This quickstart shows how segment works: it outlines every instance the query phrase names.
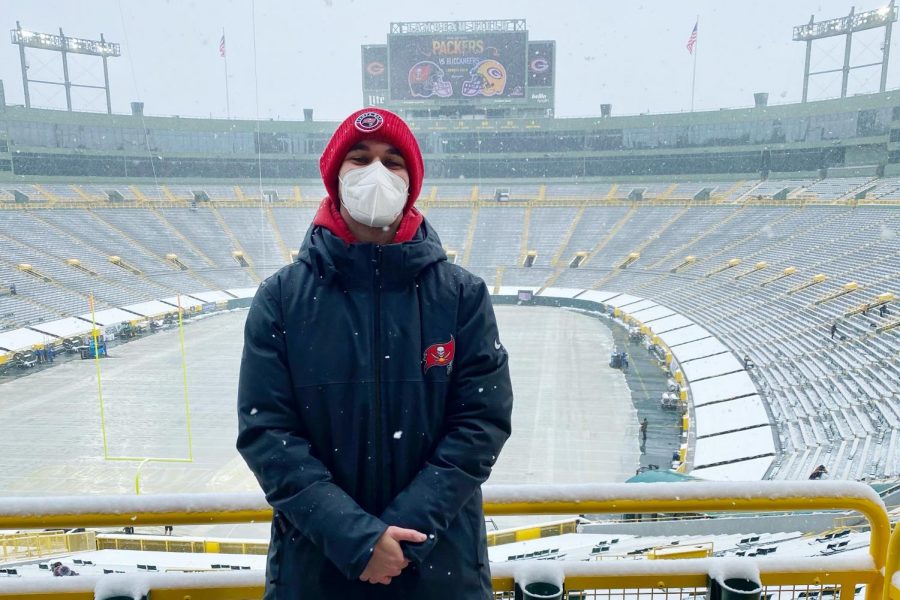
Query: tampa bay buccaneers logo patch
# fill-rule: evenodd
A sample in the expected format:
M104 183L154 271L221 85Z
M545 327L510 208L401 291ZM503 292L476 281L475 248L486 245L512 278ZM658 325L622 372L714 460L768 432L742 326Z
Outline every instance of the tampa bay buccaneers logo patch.
M448 375L452 370L453 363L455 352L455 341L452 335L448 342L433 344L426 349L423 356L423 368L426 373L431 367L446 367Z
M383 117L378 113L373 111L369 111L359 115L355 120L354 125L356 129L362 132L367 133L375 131L381 127L384 121Z

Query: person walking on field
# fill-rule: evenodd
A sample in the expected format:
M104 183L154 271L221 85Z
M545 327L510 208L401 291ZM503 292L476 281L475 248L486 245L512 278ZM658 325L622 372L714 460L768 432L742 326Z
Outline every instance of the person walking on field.
M436 232L415 207L424 174L421 152L411 130L397 115L377 107L356 111L339 125L321 156L320 167L326 193L294 263L279 270L260 285L247 316L239 382L237 447L274 508L266 578L265 599L366 599L489 600L492 592L481 491L511 431L512 392L507 353L501 341L485 282L448 261Z

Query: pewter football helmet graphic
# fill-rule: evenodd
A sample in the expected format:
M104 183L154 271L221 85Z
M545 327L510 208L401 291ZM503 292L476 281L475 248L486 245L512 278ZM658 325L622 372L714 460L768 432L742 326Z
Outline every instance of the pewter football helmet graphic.
M408 79L411 95L418 98L428 98L433 96L444 97L448 97L452 95L452 87L450 82L444 81L444 71L435 63L431 61L422 61L417 63L409 70Z

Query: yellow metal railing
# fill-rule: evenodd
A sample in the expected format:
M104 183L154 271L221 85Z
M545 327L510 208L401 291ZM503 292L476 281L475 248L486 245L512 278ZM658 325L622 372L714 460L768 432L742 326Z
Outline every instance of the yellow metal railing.
M496 531L487 532L487 545L491 546L504 545L529 540L557 536L569 533L576 533L579 520L578 518L531 526L526 526Z
M496 486L485 489L485 514L493 515L615 513L673 513L746 512L854 510L866 517L871 529L869 555L849 569L845 568L846 558L838 564L827 557L810 559L810 570L773 571L762 581L769 586L837 584L833 578L841 577L841 589L847 591L847 585L866 584L866 600L881 598L886 575L882 575L886 560L890 528L884 505L874 491L866 485L843 482L806 482L791 484L764 481L726 484L699 483L586 485L582 486ZM649 571L651 575L633 580L606 578L600 587L617 589L647 587L703 587L708 570L704 561L691 561L692 570L685 570L683 561L672 560L669 565L680 563L679 576L665 577L658 565ZM495 569L494 576L494 591L509 591L513 589L512 578L502 576L503 570ZM598 581L571 580L567 573L566 584L569 590L589 589ZM574 573L583 566L573 565ZM897 544L900 553L900 539Z
M209 538L174 536L119 534L98 534L96 538L96 550L103 550L107 549L114 550L192 553L208 553L248 555L266 555L268 547L268 540L242 540L223 538Z
M92 531L75 533L51 532L6 534L0 536L0 564L16 560L40 558L74 552L92 551L96 549L95 537L96 533Z
M900 600L900 523L894 525L893 533L890 538L885 567L885 578L887 582L884 597L891 600Z
M261 495L253 493L235 494L175 494L140 496L101 496L22 498L0 498L0 530L10 530L79 527L129 527L152 526L263 522L271 521L271 509Z
M661 561L624 561L568 563L561 569L569 598L613 599L636 598L680 599L684 600L706 595L709 575L723 560L713 558ZM871 562L864 556L859 560L836 559L829 557L791 560L789 568L780 568L776 560L761 560L758 569L764 598L771 594L773 598L816 598L837 590L833 600L853 600L856 589L865 584L868 596L881 579L880 575L872 570ZM517 564L503 563L492 567L495 598L512 598Z
M833 595L834 600L849 600L864 586L866 600L900 599L900 591L889 583L900 562L900 534L891 535L887 512L881 500L869 486L856 483L826 481L789 483L764 481L726 484L697 482L662 484L625 484L562 486L489 486L484 489L484 511L489 516L664 513L736 513L815 511L857 511L869 522L870 534L868 554L799 558L769 557L737 559L757 569L766 592L786 596ZM61 498L0 499L0 529L28 529L52 527L144 526L267 521L272 513L260 495L254 494ZM706 589L708 573L736 559L698 558L660 561L556 561L552 564L564 577L568 598L619 598L625 589L685 600ZM238 573L161 573L146 580L152 583L154 600L185 599L199 600L259 598L263 594L264 576L261 571ZM35 579L0 578L0 597L18 597L33 600L56 598L79 600L92 598L97 581L115 576L83 574L77 581L50 577L35 586ZM519 560L492 565L495 599L511 598Z

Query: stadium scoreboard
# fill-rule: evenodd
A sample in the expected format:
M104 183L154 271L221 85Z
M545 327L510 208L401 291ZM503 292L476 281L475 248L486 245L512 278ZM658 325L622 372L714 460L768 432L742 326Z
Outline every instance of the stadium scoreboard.
M551 41L529 41L524 19L498 21L469 21L392 23L386 44L362 46L362 70L363 98L365 105L404 109L500 108L504 106L542 110L552 113L554 102L554 77L555 43Z

